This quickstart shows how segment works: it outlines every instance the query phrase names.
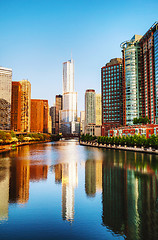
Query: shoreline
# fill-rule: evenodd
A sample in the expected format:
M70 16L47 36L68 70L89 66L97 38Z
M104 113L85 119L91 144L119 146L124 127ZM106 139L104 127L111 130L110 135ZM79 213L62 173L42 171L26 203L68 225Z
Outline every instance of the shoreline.
M120 146L119 144L119 146L107 144L108 145L104 144L104 145L96 143L88 143L80 141L79 144L83 146L96 147L96 148L111 149L115 150L130 151L143 153L152 154L158 155L158 150L152 150L152 148L150 148L144 149L144 147L138 148L139 147L134 147Z
M20 147L26 145L30 145L42 143L51 142L50 140L48 141L39 141L25 142L17 143L13 144L15 143L6 145L0 145L0 155L2 153L9 152L16 149L18 147Z

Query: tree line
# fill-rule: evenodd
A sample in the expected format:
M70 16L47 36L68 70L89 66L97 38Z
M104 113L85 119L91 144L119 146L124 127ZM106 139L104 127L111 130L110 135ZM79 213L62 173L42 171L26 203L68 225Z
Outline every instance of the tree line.
M155 149L158 149L158 135L156 136L153 134L150 138L146 138L146 136L144 135L123 136L116 137L100 136L99 137L93 136L86 134L87 135L83 135L85 134L81 135L80 140L84 142L89 142L93 143L95 142L102 145L107 144L119 146L119 145L123 146L134 147L134 146L138 147L142 147L147 148L151 147Z
M19 142L23 142L38 141L57 141L61 138L60 137L59 135L53 135L45 133L31 133L16 135L14 131L7 132L3 131L0 131L0 145L15 143Z

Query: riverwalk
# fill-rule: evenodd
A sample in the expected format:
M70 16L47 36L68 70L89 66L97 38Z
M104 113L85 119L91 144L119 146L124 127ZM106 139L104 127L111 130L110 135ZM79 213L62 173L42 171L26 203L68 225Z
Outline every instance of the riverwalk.
M99 144L96 142L86 142L80 141L80 145L91 147L101 148L108 149L120 150L127 151L131 151L145 153L154 154L158 154L158 150L154 149L150 147L149 148L139 147L133 146L135 147L129 147L125 145L125 146L118 145L117 147L117 145L105 144Z
M43 143L50 142L50 139L49 141L47 140L45 141L37 141L25 142L15 143L4 145L0 145L0 153L7 152L8 152L17 148L18 147L26 145L29 145Z

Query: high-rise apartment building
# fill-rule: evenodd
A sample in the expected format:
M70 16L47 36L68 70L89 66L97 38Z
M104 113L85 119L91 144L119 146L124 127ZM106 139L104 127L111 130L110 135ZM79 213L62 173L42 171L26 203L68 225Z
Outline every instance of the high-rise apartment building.
M55 134L55 130L56 116L56 106L52 106L50 109L50 114L52 122L52 134Z
M21 92L21 132L30 132L31 114L31 85L29 81L27 80L22 80L21 82L20 80L21 87L22 85Z
M12 90L11 107L11 129L15 131L21 131L21 86L20 82L12 82Z
M132 39L121 44L121 46L123 49L123 95L123 111L124 119L123 121L124 125L133 125L133 118L145 117L149 118L150 123L158 123L158 22L155 22L150 28L143 36L135 35Z
M84 134L85 132L85 111L81 111L80 114L80 134Z
M59 117L61 116L59 114L60 112L63 108L63 96L61 95L56 95L56 101L55 105L56 109L55 116L55 134L59 134L60 130L59 124L60 120Z
M68 61L63 63L63 110L59 113L61 113L61 125L62 133L65 134L71 134L76 133L76 128L75 130L77 119L77 92L74 92L74 62L72 59Z
M105 65L101 70L101 75L102 95L102 121L104 132L103 134L107 134L108 129L119 126L123 124L123 116L122 107L123 103L122 96L122 59L120 58L115 58L110 60L110 62Z
M141 63L143 67L142 66L142 70L144 92L143 97L144 103L144 107L143 111L145 116L148 116L150 123L158 123L158 81L156 73L158 72L158 22L155 22L140 40L140 45L142 52L142 59Z
M96 125L102 125L102 103L101 94L96 94Z
M11 97L12 79L12 69L4 68L5 67L0 67L0 130L10 130L11 128Z
M48 121L49 115L48 117L49 113L49 109L48 100L43 100L43 131L44 133L48 133Z
M139 44L139 40L140 40L142 36L138 35L134 35L132 39L121 44L123 56L123 101L123 118L124 116L123 123L125 125L132 125L133 123L133 119L135 118L139 118L140 115L141 117L142 111L142 98L141 89L142 91L141 83L142 78L140 70L141 64L140 66L141 56L141 49Z
M89 90L86 90L85 97L85 122L86 126L89 124L96 124L96 95L95 90L91 89L87 89Z
M44 111L43 100L35 99L31 99L31 129L30 127L32 133L33 132L38 132L43 133Z

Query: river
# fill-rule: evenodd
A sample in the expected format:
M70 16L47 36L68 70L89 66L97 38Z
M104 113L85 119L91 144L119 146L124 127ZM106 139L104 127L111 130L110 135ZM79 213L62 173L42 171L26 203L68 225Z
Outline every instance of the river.
M114 150L99 149L90 147L80 146L77 142L73 141L62 141L51 143L28 145L18 148L8 153L0 154L0 239L10 239L23 240L36 239L40 240L55 239L128 239L134 240L141 239L151 240L158 239L158 155L147 154Z

